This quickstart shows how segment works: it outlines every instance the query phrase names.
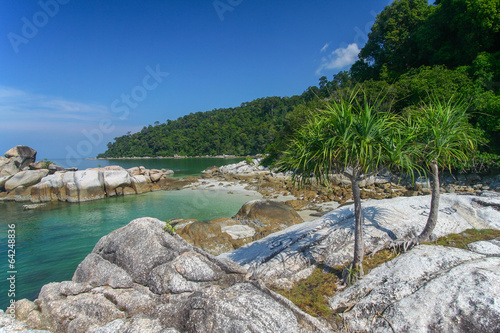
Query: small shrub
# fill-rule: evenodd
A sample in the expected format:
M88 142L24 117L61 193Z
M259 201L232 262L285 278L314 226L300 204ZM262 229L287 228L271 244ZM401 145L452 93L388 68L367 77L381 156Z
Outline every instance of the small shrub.
M163 229L171 235L174 235L175 233L175 227L170 224L170 220L166 220L165 222L166 224Z

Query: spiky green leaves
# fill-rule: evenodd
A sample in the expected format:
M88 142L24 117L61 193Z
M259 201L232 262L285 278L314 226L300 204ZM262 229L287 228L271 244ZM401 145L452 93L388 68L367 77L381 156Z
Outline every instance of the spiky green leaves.
M416 139L416 146L420 152L423 164L427 167L434 161L441 167L445 167L450 169L454 166L460 166L471 159L479 143L481 143L481 134L469 124L467 109L469 105L463 98L457 98L453 97L447 100L442 100L436 97L431 97L429 102L421 105L418 109L413 111L411 116L417 124L418 136Z
M319 180L328 181L328 175L335 172L345 173L349 178L361 179L368 175L375 172L392 162L395 148L393 134L396 128L397 117L389 112L387 103L384 103L384 97L380 95L373 100L369 100L364 92L358 88L350 92L348 96L330 102L326 110L314 114L297 134L286 151L280 165L282 169L294 170L294 179L302 183L308 181L311 176Z

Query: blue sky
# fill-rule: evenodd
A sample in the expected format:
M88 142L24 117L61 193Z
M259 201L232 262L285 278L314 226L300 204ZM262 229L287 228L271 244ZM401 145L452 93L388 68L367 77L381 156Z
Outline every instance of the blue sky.
M266 96L289 96L302 93L308 86L317 85L320 76L325 75L330 79L337 72L348 69L367 40L367 35L376 15L388 4L388 0L317 1L275 0L191 0L138 1L116 0L60 0L22 1L0 0L0 154L18 144L30 146L38 151L38 158L87 158L105 151L107 142L130 131L134 132L156 121L164 122L189 113L239 105L243 102Z

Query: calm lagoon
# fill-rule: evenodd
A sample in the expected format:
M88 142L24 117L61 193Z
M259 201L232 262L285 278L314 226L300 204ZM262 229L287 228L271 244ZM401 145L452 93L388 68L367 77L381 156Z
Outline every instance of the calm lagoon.
M97 241L103 236L116 229L124 226L134 219L147 216L164 220L176 218L195 218L201 221L233 216L245 202L258 198L257 196L245 194L229 194L223 190L214 191L185 189L178 191L161 191L123 197L108 198L96 201L75 204L59 202L49 204L41 209L31 210L22 210L22 203L8 202L0 202L0 267L3 277L0 283L0 309L6 309L9 300L8 293L8 240L7 236L8 224L15 224L16 236L15 271L16 269L16 301L24 298L35 299L43 285L52 282L70 280L77 266L93 248ZM185 172L195 175L210 165L217 165L210 161L201 162L194 159L177 160L163 159L151 162L179 161L184 162L186 169L198 162L198 169L192 168ZM148 160L115 160L140 163L124 167L143 165L148 168L170 168L167 166L152 166L142 162ZM225 164L235 162L228 159L217 159Z

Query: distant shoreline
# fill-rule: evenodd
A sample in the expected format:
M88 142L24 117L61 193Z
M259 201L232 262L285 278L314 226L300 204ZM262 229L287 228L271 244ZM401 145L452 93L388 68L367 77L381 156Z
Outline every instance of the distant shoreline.
M196 158L244 158L248 157L255 158L262 157L261 153L256 155L246 155L242 156L234 155L215 155L193 156L172 156L142 157L118 157L86 158L86 160L115 160L113 159L120 160L128 160L151 159L173 159Z

